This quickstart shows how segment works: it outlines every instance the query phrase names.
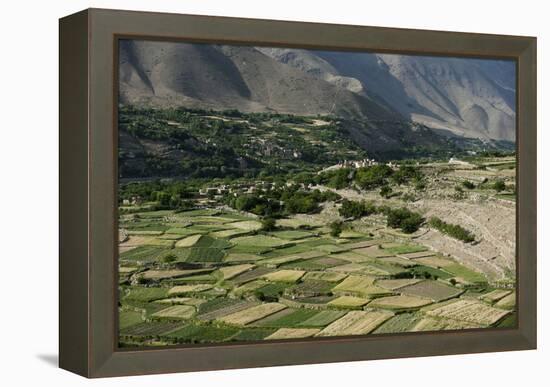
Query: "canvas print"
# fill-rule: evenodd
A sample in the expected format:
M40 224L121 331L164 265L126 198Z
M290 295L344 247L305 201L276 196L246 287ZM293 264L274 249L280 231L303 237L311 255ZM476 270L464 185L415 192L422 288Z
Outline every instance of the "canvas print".
M119 345L124 348L351 336L514 327L516 290L516 62L503 60L318 50L120 39L118 57L118 189Z

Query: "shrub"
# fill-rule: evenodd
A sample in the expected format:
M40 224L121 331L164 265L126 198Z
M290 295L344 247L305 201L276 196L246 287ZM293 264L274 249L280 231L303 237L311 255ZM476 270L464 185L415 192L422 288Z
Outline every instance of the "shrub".
M385 185L381 187L380 191L380 195L385 198L389 198L391 196L392 192L391 186Z
M462 186L467 189L471 189L470 190L475 188L475 184L472 182L467 180L462 182Z
M416 196L411 193L406 193L402 195L401 199L406 202L412 202L416 201Z
M162 262L165 263L171 263L177 260L177 256L174 254L165 254L161 259Z
M420 191L425 189L426 187L426 183L422 180L418 180L420 181L416 181L414 186L415 188L415 189Z
M341 233L343 230L342 222L335 221L330 224L330 235L334 237L338 237Z
M500 192L506 189L506 186L504 181L499 179L500 180L496 180L493 184L493 189L497 191L498 192Z

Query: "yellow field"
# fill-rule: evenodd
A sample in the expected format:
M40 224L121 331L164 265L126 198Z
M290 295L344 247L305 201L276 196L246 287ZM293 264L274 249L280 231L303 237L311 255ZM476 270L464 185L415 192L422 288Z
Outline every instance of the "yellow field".
M131 273L139 269L137 268L139 267L126 267L123 266L119 267L119 273L122 274L126 274Z
M185 238L176 242L175 247L191 247L195 245L199 240L202 236L203 235L198 234L196 235L192 235Z
M207 272L211 270L198 269L193 270L149 270L145 272L140 274L142 278L149 280L158 280L178 277Z
M264 339L265 340L288 339L297 338L312 337L320 331L319 329L309 328L281 328L269 336Z
M234 313L228 315L220 318L220 321L230 324L241 325L245 325L263 318L286 308L286 306L282 304L278 303L265 303Z
M341 318L332 323L316 335L319 336L335 336L358 335L367 334L371 332L384 322L393 316L393 313L385 311L351 311Z
M181 305L188 305L197 306L207 301L206 299L195 298L185 297L171 297L173 298L169 298L157 300L153 301L156 303L164 304Z
M182 285L173 287L168 291L168 295L180 294L194 292L199 292L213 288L213 285L205 284L197 284L195 285Z
M428 315L432 316L464 321L476 324L492 325L511 312L489 306L479 301L461 299L457 301L426 312Z
M480 297L483 301L486 301L492 303L496 302L507 296L513 292L510 290L501 289L497 289Z
M154 239L154 238L150 236L133 235L128 237L128 239L124 242L119 244L119 248L122 248L135 247L148 244L150 241Z
M482 327L481 325L469 322L447 319L435 318L429 317L425 317L416 324L411 330L412 332L427 331L453 330L479 328Z
M353 250L355 252L371 258L388 257L394 255L382 249L377 246L369 246L371 247L366 247L360 248Z
M424 265L438 268L442 268L455 264L453 261L435 256L430 256L432 257L424 257L415 259L414 262L416 262L420 263Z
M380 280L376 281L376 285L390 290L395 290L405 286L414 284L421 281L420 279L382 279L384 280Z
M379 295L392 294L387 290L373 284L376 277L368 276L351 275L342 282L333 288L333 292L354 295L354 294L359 295L365 296L374 295Z
M494 305L500 308L510 309L514 308L514 307L516 303L516 293L514 292L503 298Z
M255 265L251 264L242 264L240 265L228 266L220 268L219 271L223 276L224 280L230 279L234 277L255 267Z
M344 273L357 273L365 271L367 267L358 263L351 263L347 264L341 265L327 269L330 271Z
M195 308L193 306L185 305L175 305L155 313L151 316L158 318L182 319L187 319L193 316L195 312Z
M238 297L246 293L251 292L264 286L268 284L266 281L262 280L253 280L255 281L248 282L232 290L232 294L233 294Z
M347 251L349 252L344 252L336 254L333 256L336 258L342 259L352 263L362 263L372 261L373 259L362 254L357 253L353 251Z
M261 229L261 223L258 221L250 220L252 221L243 221L231 223L230 225L235 228L248 231L252 231Z
M349 308L359 308L367 304L370 300L366 298L357 297L353 296L342 296L330 301L327 305L336 307Z
M394 296L379 298L372 301L369 305L369 307L393 309L397 309L418 308L432 303L432 300L412 296L401 295L397 296Z
M297 270L280 270L275 272L264 275L263 279L264 278L269 281L278 282L295 282L299 280L305 273L305 271Z
M347 274L343 273L331 272L309 272L302 278L305 280L321 280L331 282L338 282L346 278Z

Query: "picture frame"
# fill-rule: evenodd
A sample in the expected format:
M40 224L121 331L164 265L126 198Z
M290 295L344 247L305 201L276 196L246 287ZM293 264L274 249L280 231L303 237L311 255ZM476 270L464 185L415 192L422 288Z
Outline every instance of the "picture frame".
M96 9L89 9L60 19L60 173L59 337L60 367L86 377L101 377L350 361L535 349L537 341L536 308L537 262L536 209L536 38L528 37L264 20ZM252 45L389 53L509 59L516 61L517 109L517 202L516 207L517 327L502 329L471 329L462 331L388 334L376 336L336 337L282 340L265 342L186 345L178 347L135 349L119 348L117 344L117 200L117 85L118 41L125 38L144 38L160 41Z

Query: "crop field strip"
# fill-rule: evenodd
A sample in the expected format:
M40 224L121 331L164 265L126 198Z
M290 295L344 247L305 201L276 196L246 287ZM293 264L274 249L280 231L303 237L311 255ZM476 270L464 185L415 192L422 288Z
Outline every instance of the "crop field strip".
M481 325L491 325L497 322L511 312L508 311L491 307L481 302L470 300L458 300L454 302L426 312L427 315L455 320L459 320Z
M437 281L429 280L426 280L419 282L399 288L399 292L404 294L426 298L430 299L437 302L456 297L464 291L441 283Z
M394 313L383 311L351 311L341 318L335 321L319 332L316 336L336 336L359 335L364 335L370 333L384 322L392 317Z
M276 332L265 338L267 340L290 339L311 337L317 334L321 330L313 328L279 328Z
M279 311L286 308L286 306L282 304L276 303L266 303L258 305L218 318L216 319L224 322L228 324L241 325L245 325L261 319Z

